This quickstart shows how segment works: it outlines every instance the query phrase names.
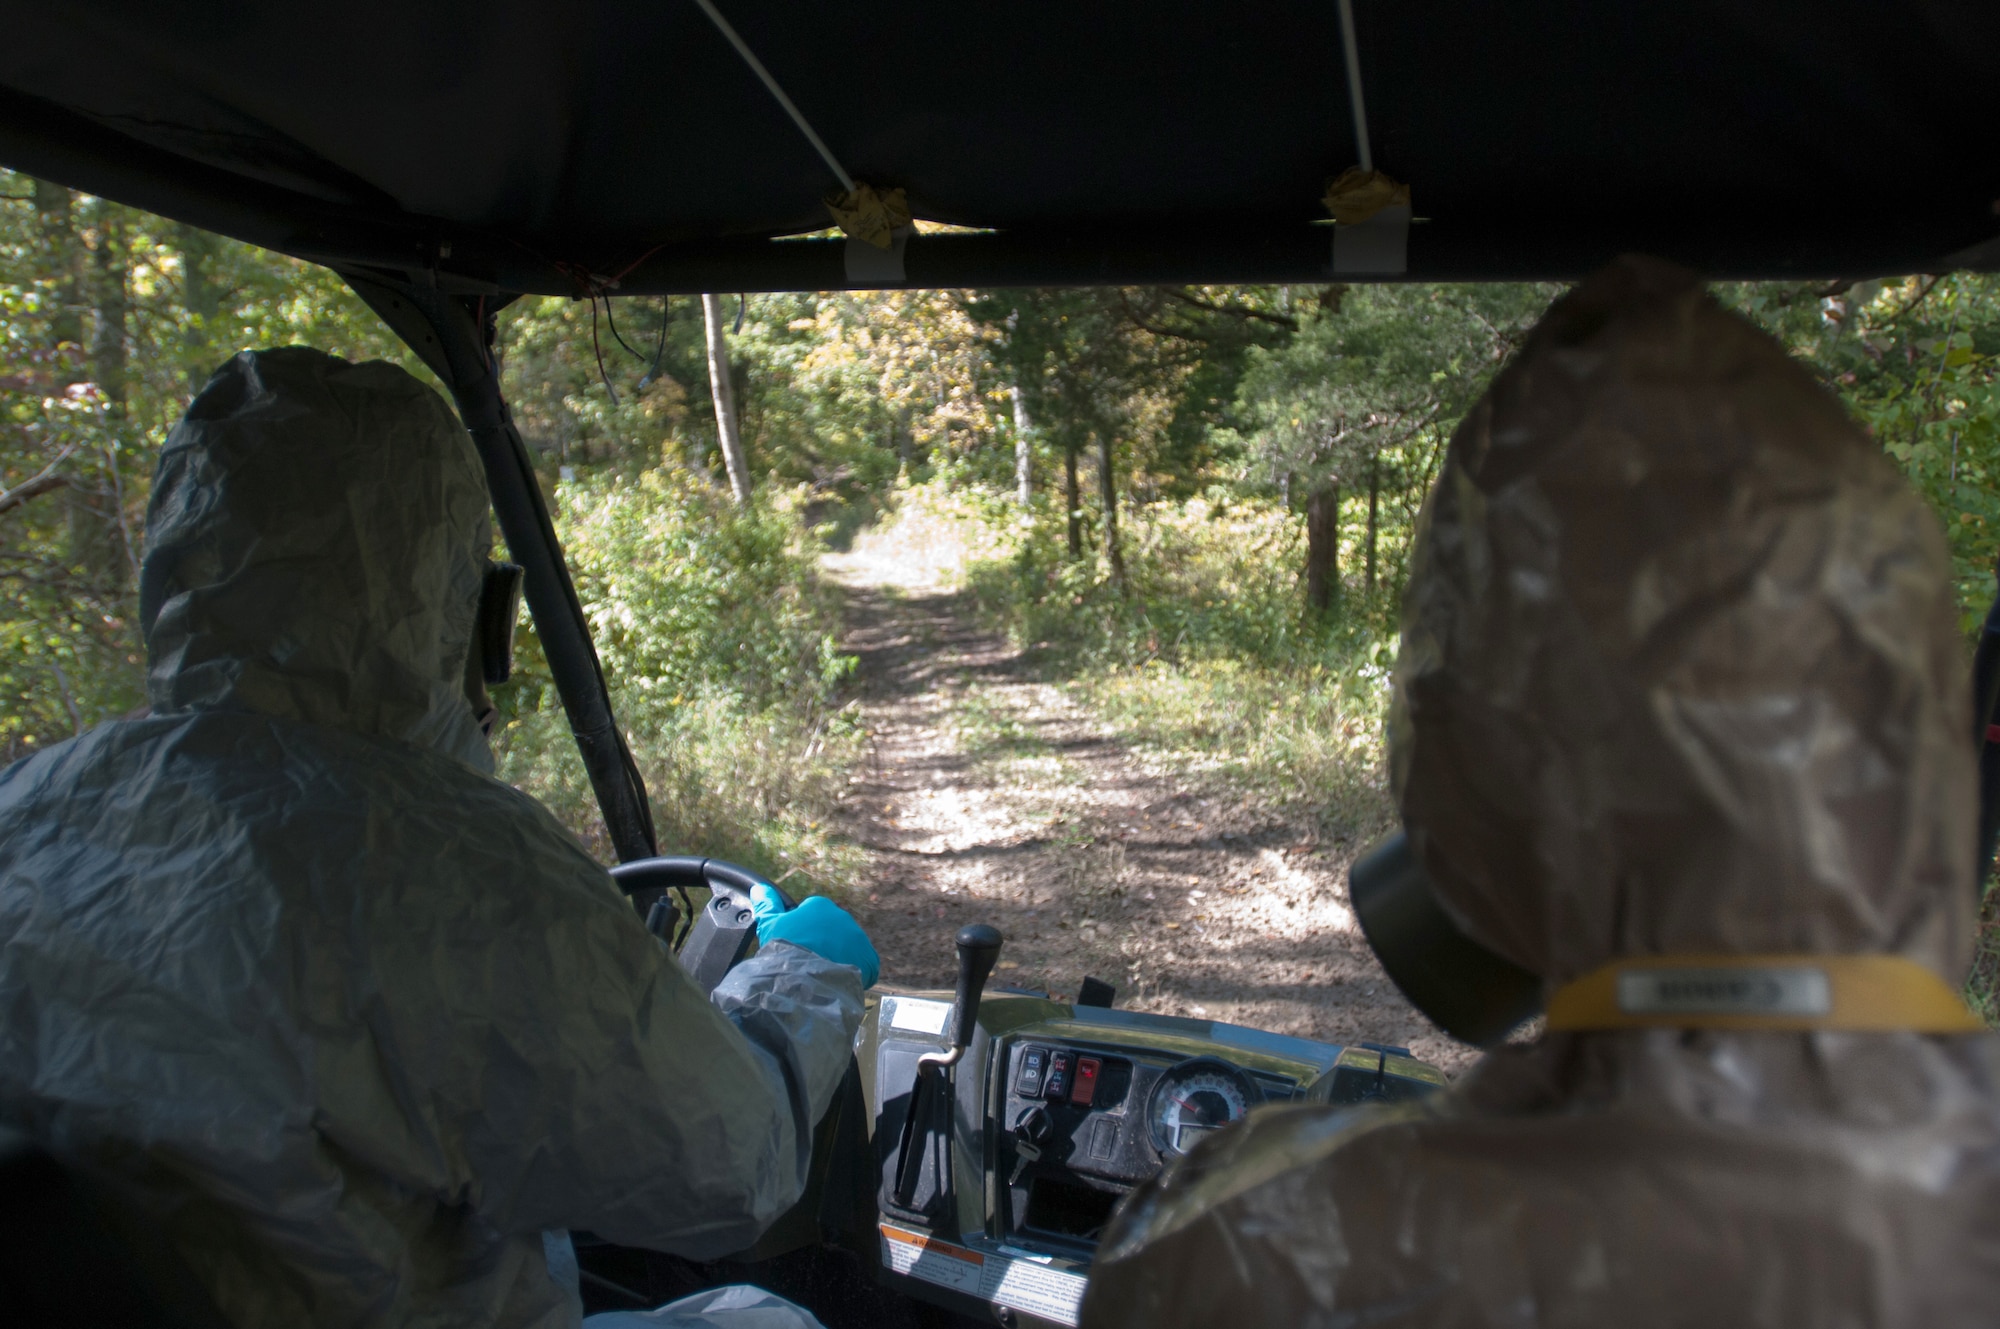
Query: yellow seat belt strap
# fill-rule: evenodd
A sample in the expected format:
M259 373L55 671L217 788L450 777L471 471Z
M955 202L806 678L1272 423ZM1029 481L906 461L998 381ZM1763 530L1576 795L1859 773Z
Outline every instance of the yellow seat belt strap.
M1555 993L1547 1008L1547 1029L1576 1031L1658 1027L1781 1030L1911 1031L1925 1033L1979 1032L1986 1027L1967 1007L1959 993L1926 966L1896 955L1764 955L1716 954L1631 958L1614 962L1566 984Z

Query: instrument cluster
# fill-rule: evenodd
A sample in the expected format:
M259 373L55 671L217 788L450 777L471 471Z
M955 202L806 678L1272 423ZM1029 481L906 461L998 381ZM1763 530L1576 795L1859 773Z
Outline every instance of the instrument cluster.
M1025 1240L1066 1245L1094 1243L1117 1200L1208 1134L1242 1118L1256 1103L1293 1098L1300 1088L1295 1081L1251 1073L1217 1056L1178 1057L1156 1051L1024 1041L1009 1046L1001 1064L1006 1077L996 1159L1005 1227Z

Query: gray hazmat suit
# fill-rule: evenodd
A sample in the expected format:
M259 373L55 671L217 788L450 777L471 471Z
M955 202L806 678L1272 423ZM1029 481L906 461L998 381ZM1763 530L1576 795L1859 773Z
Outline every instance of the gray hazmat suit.
M535 801L497 780L461 687L489 534L488 504L471 441L439 397L400 369L296 348L240 355L212 378L166 443L152 500L141 591L152 716L102 726L0 772L0 1112L160 1224L229 1320L240 1326L571 1326L580 1313L573 1285L552 1276L543 1231L585 1227L612 1241L711 1258L748 1246L801 1192L815 1125L844 1075L862 1008L860 973L785 944L758 953L706 999L576 841Z
M1426 510L1406 601L1391 743L1393 780L1407 832L1443 904L1470 935L1558 988L1623 956L1901 956L1954 986L1964 978L1973 932L1974 775L1965 669L1947 550L1934 517L1881 451L1777 344L1710 298L1691 273L1624 259L1557 303L1458 430ZM1434 1101L1394 1108L1273 1107L1208 1141L1128 1201L1105 1236L1082 1311L1085 1326L1760 1326L1954 1326L1991 1324L2000 1312L2000 1052L1992 1035L1684 1027L1574 1029L1495 1052Z

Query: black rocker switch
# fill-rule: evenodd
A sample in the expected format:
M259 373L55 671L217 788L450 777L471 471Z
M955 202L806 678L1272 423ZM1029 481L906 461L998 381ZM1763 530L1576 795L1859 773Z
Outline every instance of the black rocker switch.
M1074 1054L1069 1051L1059 1049L1051 1052L1049 1069L1044 1079L1043 1094L1047 1100L1059 1102L1065 1100L1070 1090L1071 1073L1074 1063Z
M1018 1064L1015 1091L1022 1098L1037 1099L1041 1096L1043 1079L1048 1067L1048 1049L1037 1046L1029 1046L1022 1049Z

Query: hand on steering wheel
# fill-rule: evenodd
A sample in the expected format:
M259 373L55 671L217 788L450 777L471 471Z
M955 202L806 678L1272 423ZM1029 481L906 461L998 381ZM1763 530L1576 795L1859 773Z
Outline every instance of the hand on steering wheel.
M796 945L837 963L853 966L861 972L864 988L873 986L879 977L880 959L870 939L851 915L826 896L811 896L788 911L777 891L770 886L759 883L750 892L759 945L780 941Z

